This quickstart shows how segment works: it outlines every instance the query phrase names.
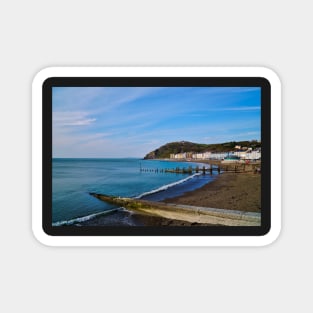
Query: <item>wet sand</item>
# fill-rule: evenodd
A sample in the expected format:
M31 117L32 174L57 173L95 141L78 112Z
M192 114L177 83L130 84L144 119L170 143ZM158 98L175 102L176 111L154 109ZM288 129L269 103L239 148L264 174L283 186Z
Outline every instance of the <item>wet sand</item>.
M164 200L163 202L179 204L183 204L197 206L233 210L237 210L251 212L261 212L261 175L252 173L229 173L225 172L217 177L216 180L196 190L188 192L181 196Z

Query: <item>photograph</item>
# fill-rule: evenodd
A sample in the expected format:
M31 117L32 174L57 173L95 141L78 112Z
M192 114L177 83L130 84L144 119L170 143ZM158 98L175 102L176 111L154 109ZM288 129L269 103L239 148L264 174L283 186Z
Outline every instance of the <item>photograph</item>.
M96 227L181 226L217 227L224 226L261 226L261 204L261 159L262 153L261 130L261 87L242 86L238 87L205 86L195 87L176 86L156 87L138 86L132 87L52 86L52 226Z

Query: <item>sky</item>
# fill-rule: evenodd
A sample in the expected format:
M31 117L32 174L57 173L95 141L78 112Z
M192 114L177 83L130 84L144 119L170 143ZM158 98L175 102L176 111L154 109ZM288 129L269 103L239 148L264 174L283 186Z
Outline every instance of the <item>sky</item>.
M68 158L74 157L85 158L143 157L148 153L169 142L178 141L188 141L207 144L246 140L261 140L261 89L257 87L53 87L52 96L53 126L53 157Z

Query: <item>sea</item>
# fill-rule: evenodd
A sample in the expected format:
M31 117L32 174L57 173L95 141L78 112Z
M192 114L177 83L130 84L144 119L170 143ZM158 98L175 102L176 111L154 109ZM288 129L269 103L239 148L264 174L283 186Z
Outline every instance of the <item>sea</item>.
M178 196L201 187L216 178L216 174L188 173L184 174L180 173L166 173L165 169L185 168L198 166L202 168L204 164L198 163L198 164L187 162L178 162L163 160L146 160L134 158L106 158L102 159L54 158L52 161L52 218L53 226L57 226L77 224L106 215L111 216L111 212L120 213L114 215L114 222L118 225L132 225L132 221L125 212L125 208L118 208L94 197L89 193L95 193L116 196L143 199L154 201L159 201ZM205 168L210 167L206 163Z

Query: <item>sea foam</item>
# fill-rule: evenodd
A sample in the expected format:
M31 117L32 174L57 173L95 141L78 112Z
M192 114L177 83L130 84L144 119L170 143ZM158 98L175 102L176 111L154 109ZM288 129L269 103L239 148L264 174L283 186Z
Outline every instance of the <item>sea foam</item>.
M69 220L60 221L53 223L52 222L52 226L67 226L72 225L78 223L87 221L99 216L109 214L120 210L122 208L115 208L117 209L108 210L96 213L91 214L86 216L76 218Z
M178 185L187 181L195 177L196 176L201 175L201 173L196 173L194 174L176 182L171 183L152 190L141 194L138 196L134 197L135 199L139 199L143 197L148 195L157 193L168 189L174 186Z

